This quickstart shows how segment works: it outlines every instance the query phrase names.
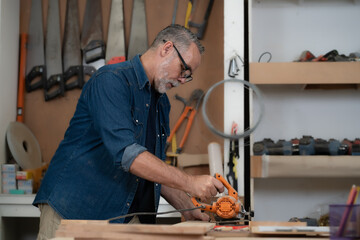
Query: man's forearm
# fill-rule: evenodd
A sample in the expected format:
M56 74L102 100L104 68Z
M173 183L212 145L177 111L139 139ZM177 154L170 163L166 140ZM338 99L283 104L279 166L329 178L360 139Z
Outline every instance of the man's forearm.
M175 167L169 165L165 163L149 152L145 151L138 155L132 163L130 167L130 172L133 174L150 181L159 183L165 186L183 191L188 193L195 197L200 198L203 202L220 192L224 192L224 186L220 181L209 175L190 175L186 173Z
M189 185L191 176L177 168L169 165L165 163L155 156L149 152L145 151L137 156L130 167L130 172L133 174L150 181L159 183L166 186L173 188L179 189L185 192L189 190Z

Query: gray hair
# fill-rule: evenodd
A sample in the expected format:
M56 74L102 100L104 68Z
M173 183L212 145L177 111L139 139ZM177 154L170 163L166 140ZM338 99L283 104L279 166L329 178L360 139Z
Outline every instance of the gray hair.
M150 48L155 48L161 44L163 44L163 40L170 41L174 43L178 49L187 50L191 43L195 43L201 55L205 50L204 46L200 43L200 42L196 35L193 33L188 29L183 26L176 24L175 25L171 25L160 31L151 45Z

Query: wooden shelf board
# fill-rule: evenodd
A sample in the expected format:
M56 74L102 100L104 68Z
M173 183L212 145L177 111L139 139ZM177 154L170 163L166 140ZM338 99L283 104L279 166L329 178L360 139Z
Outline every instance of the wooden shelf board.
M321 155L305 156L274 156L265 155L261 156L251 156L251 178L294 178L303 177L301 178L312 177L360 177L360 156L325 156Z
M360 62L277 62L273 63L250 63L250 82L254 84L360 84Z

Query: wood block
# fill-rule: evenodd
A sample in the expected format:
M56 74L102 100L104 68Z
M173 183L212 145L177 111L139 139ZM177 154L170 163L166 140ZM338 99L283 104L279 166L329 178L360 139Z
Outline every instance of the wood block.
M266 221L250 221L249 225L250 227L261 226L307 226L306 222L284 222Z
M178 163L179 167L185 167L203 165L209 165L208 154L194 154L180 153L178 157Z
M200 225L201 224L190 223L179 225L161 225L139 224L111 224L106 221L71 220L63 220L56 233L56 238L60 237L65 238L69 237L75 240L79 238L84 239L104 239L108 240L113 239L137 239L141 240L160 239L204 239L205 234L213 227L212 223L209 227L209 223ZM212 238L205 238L206 239L214 239Z

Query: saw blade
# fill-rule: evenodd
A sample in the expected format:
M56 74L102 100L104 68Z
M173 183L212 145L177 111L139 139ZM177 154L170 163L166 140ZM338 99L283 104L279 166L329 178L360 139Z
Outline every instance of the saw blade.
M145 1L143 0L134 0L133 3L133 7L131 25L130 41L129 42L128 54L127 59L131 59L137 54L141 54L145 52L147 50L148 46L147 31L146 22Z
M29 26L28 36L27 51L27 59L26 74L28 74L34 66L43 65L45 64L44 55L44 37L43 33L42 14L42 7L41 0L32 0L30 21Z
M77 66L81 65L81 57L80 34L79 19L78 0L68 0L67 2L66 15L63 45L63 56L64 72L68 70L69 67L73 66Z
M45 69L44 39L42 17L42 0L33 0L31 4L30 20L29 25L27 46L26 67L26 90L29 92L43 86L43 83L46 76Z
M47 70L47 80L53 75L62 74L61 47L60 27L59 4L58 0L49 0L48 13L47 23L46 46L46 51L45 55Z
M106 49L106 57L105 59L107 64L112 58L116 57L124 57L125 59L125 40L124 35L123 12L123 0L112 0L110 18L108 34L107 46Z
M46 44L45 58L47 71L46 72L47 79L44 85L45 91L45 101L47 101L64 94L63 70L62 65L61 46L60 25L59 0L49 0L48 11L47 23Z
M105 45L103 39L101 4L101 1L97 0L87 0L86 4L81 37L81 48L83 52L83 57L86 63L94 62L99 59L105 59Z

